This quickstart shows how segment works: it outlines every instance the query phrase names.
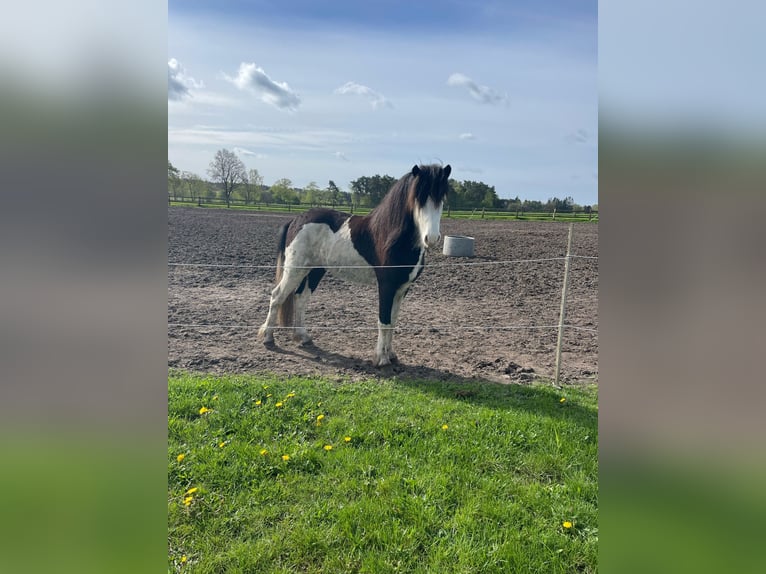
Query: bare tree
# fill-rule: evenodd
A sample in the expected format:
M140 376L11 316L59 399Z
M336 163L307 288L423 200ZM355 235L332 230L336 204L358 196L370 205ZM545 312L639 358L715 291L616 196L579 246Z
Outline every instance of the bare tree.
M224 196L228 207L230 207L230 201L233 193L237 186L247 179L247 174L246 169L242 161L232 152L226 149L222 149L217 152L208 169L208 173L213 180L222 183Z

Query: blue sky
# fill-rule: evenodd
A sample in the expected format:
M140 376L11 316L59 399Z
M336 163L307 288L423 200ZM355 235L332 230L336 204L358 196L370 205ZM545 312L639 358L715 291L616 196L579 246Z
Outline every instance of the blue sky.
M285 176L301 187L313 180L324 188L331 178L343 189L360 175L386 174L399 177L415 163L451 163L455 179L483 181L495 187L499 196L542 200L571 196L580 204L597 204L597 8L595 2L511 2L503 1L381 2L297 0L195 2L169 2L168 31L168 156L176 167L203 175L218 148L235 150L248 168L258 169L267 185Z

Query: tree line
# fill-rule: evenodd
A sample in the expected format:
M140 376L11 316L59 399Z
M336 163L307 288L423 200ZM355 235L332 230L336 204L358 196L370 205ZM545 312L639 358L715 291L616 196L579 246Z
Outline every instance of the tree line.
M288 178L280 178L270 186L264 185L263 178L256 169L248 169L235 153L223 148L216 153L207 170L208 180L192 172L181 171L168 160L168 199L190 198L194 201L217 198L225 200L228 207L233 199L246 203L321 205L353 209L357 207L371 208L376 207L398 178L387 175L362 176L350 182L348 191L342 191L332 179L323 188L313 181L302 188L296 188ZM499 198L494 187L483 182L450 180L450 189L446 203L451 210L494 209L521 212L590 212L596 206L579 206L570 196L563 199L555 197L543 202L538 200L504 199Z

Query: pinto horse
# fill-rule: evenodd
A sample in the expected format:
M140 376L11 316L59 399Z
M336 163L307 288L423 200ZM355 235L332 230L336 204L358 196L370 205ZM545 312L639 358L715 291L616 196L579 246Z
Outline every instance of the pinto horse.
M416 165L395 183L378 206L366 216L357 216L323 208L314 208L296 217L280 230L276 277L277 284L271 294L268 316L258 333L265 345L273 345L275 325L278 317L281 326L294 328L293 338L305 346L312 343L304 324L305 310L309 299L328 269L336 276L352 282L372 284L377 283L379 300L378 323L378 338L374 361L375 366L386 366L397 359L391 347L393 332L402 302L409 288L422 271L426 249L435 246L440 238L440 222L444 201L448 191L451 166Z

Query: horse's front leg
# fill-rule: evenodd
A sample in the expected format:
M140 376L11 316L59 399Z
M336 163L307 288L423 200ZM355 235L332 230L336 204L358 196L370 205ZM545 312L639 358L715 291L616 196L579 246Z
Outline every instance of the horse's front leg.
M406 289L403 292L394 285L384 282L379 282L379 308L378 331L378 339L375 356L374 365L378 367L386 366L396 360L396 356L393 352L392 345L393 332L400 304Z

